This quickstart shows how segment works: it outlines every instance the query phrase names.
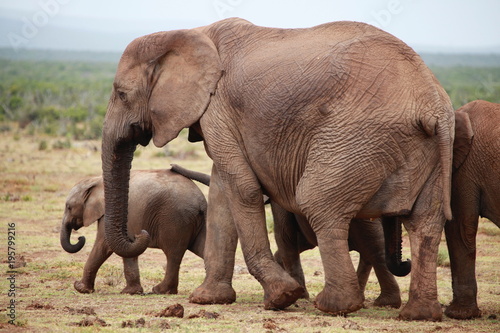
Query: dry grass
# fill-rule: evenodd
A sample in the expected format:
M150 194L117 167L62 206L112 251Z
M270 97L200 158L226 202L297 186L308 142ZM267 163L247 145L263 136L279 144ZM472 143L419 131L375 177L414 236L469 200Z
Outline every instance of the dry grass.
M182 265L178 295L156 295L132 296L118 294L124 286L121 258L113 255L101 268L96 281L96 293L88 295L78 294L73 287L73 282L80 279L84 263L92 247L97 227L83 228L74 236L85 235L88 242L80 253L68 254L59 246L59 232L65 199L69 189L81 178L101 173L100 143L92 141L74 142L69 149L52 149L52 143L58 139L34 137L25 137L21 134L3 133L0 137L0 219L2 226L0 242L4 251L1 260L6 260L7 223L16 223L16 255L24 257L27 266L16 269L16 311L18 327L7 325L6 305L10 297L6 296L9 288L7 263L2 264L0 287L1 291L0 330L10 331L85 332L112 332L122 329L122 323L126 322L124 330L133 331L138 330L156 332L169 327L173 330L184 332L309 332L381 331L388 332L498 332L500 328L499 320L500 270L498 263L500 257L499 230L491 222L482 221L478 237L478 259L479 303L484 315L481 319L470 321L459 321L446 318L440 323L424 322L402 322L395 319L399 310L373 308L372 304L379 291L374 273L370 278L366 293L366 308L346 317L332 317L315 310L311 301L302 300L285 311L267 311L263 309L261 286L245 271L241 251L237 251L237 272L234 277L234 286L238 295L236 304L203 306L188 303L187 297L204 279L203 260L187 252ZM165 149L151 147L139 148L133 163L134 169L166 168L173 162L195 170L209 173L211 165L201 144L192 145L182 138L176 140ZM149 250L139 258L143 288L148 292L163 276L165 259L160 250ZM312 300L322 288L323 280L322 268L317 249L303 253L303 264ZM438 269L439 301L447 305L452 298L450 269L445 266ZM160 318L154 316L167 307L177 303L181 304L186 312L184 318ZM398 278L403 294L403 302L408 298L409 277ZM199 317L200 310L219 313L220 317L213 319ZM39 151L40 140L47 140L47 149ZM405 238L405 255L409 255L408 243ZM207 188L200 184L204 194L208 192ZM189 315L198 315L199 318L188 319ZM357 253L352 253L353 260L357 261ZM443 239L442 252L446 253Z

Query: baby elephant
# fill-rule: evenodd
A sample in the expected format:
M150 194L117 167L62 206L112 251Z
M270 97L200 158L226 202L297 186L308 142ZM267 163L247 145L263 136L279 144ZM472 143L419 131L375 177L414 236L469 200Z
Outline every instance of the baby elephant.
M167 266L164 280L153 288L153 292L159 294L177 294L179 268L186 249L203 258L206 231L205 224L207 205L205 197L192 180L170 170L157 170L153 171L131 171L128 216L128 232L131 237L144 229L151 235L149 247L162 249L167 258ZM74 284L75 289L82 293L93 293L96 275L100 267L113 252L105 242L104 221L104 191L102 177L93 177L81 181L72 188L67 198L60 237L62 247L68 252L73 253L77 252L84 246L85 238L80 236L77 244L71 244L70 240L71 232L98 220L98 228L96 240L85 266L82 279ZM123 258L126 286L121 293L135 294L144 293L141 285L137 257L134 258Z

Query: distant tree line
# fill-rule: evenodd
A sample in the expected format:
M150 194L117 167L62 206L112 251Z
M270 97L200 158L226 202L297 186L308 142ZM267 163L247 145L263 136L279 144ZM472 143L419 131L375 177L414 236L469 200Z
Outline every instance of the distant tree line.
M11 130L11 124L17 123L19 127L33 133L43 133L55 136L64 136L75 140L100 138L103 121L116 69L117 62L78 61L16 60L0 58L0 131ZM500 67L434 66L430 67L449 95L456 109L472 100L479 99L500 103Z

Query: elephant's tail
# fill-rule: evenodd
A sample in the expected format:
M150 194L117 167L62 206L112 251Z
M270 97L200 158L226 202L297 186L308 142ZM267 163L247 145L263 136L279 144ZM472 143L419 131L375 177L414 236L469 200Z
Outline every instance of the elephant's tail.
M442 95L440 99L443 110L440 110L436 115L435 110L430 117L421 118L420 123L425 133L431 137L433 136L437 136L440 156L442 187L442 205L444 214L447 220L452 220L451 199L452 165L453 147L455 128L454 130L455 119L454 111L448 98L448 102L443 101Z
M436 131L438 138L442 172L441 178L443 182L442 186L443 198L442 202L444 214L447 220L452 220L451 197L452 171L453 141L454 141L454 118L450 121L449 117L454 117L454 110L446 119L439 118L437 122ZM453 123L450 129L450 122Z
M171 164L171 171L182 175L193 180L195 180L207 186L211 185L210 184L210 175L186 169L180 166L175 164Z

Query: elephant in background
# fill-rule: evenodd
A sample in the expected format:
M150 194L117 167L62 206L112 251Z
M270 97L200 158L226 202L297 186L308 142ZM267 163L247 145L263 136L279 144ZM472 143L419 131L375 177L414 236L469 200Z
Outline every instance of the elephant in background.
M153 293L162 294L177 294L178 289L180 263L187 249L203 259L206 231L205 223L207 206L206 199L198 187L188 178L168 170L154 170L150 171L131 171L129 204L128 209L128 231L131 236L143 229L148 231L151 236L149 248L159 248L165 253L167 260L166 272L162 282L153 287ZM79 182L71 189L67 198L60 236L61 246L69 253L76 253L85 245L85 237L80 236L77 244L71 244L70 240L71 232L98 221L98 229L95 242L84 268L82 279L74 283L75 289L81 293L93 293L96 275L101 266L113 252L106 242L103 221L105 211L103 182L102 177L92 177ZM126 286L121 293L135 294L144 293L141 284L137 257L123 258Z
M374 302L374 306L389 306L398 309L401 305L401 296L399 287L393 275L389 270L386 263L384 230L380 221L374 221L355 219L350 224L348 243L349 241L349 250L354 250L360 253L360 258L357 271L358 281L363 294L367 283L371 269L373 266L381 288L381 294ZM307 231L307 224L303 217L288 212L275 203L270 202L273 214L275 239L278 249L273 256L276 260L303 288L304 293L299 297L309 299L309 294L306 287L305 279L300 260L299 254L318 245L314 233ZM401 262L401 241L399 236L399 242L395 246L399 252L394 256L388 256L387 260L394 269L394 274L398 276L405 276L410 273L411 266L409 261ZM191 179L198 181L208 186L210 182L210 176L196 171L186 169L176 164L171 164L171 170ZM263 201L267 201L265 196ZM301 230L301 226L306 229Z
M206 279L189 297L193 303L231 303L237 298L232 283L235 250L239 238L248 269L264 288L264 309L283 309L294 303L303 293L303 287L276 262L270 249L262 197L264 193L286 210L304 216L316 236L325 274L324 289L316 296L315 307L334 316L356 311L363 306L363 297L348 250L348 230L352 218L368 219L387 216L400 218L410 236L412 264L409 300L400 313L402 319L441 320L442 312L437 296L436 276L438 247L445 221L452 218L450 203L452 163L455 118L450 99L418 54L396 37L367 24L354 22L335 22L305 29L284 29L260 27L242 19L232 18L194 29L160 32L137 38L128 45L119 62L103 126L102 161L106 206L105 220L106 236L111 248L124 257L135 257L147 248L150 236L144 229L131 240L126 232L129 172L136 146L148 144L151 139L158 148L177 137L182 128L190 128L189 141L202 141L213 162L208 202L205 257Z
M456 139L454 145L452 193L452 202L453 220L447 221L445 228L445 232L450 259L452 278L453 299L451 303L444 311L447 316L458 319L468 319L482 316L477 304L477 285L475 273L476 251L476 236L480 216L489 219L500 228L500 104L477 100L467 104L456 111Z

